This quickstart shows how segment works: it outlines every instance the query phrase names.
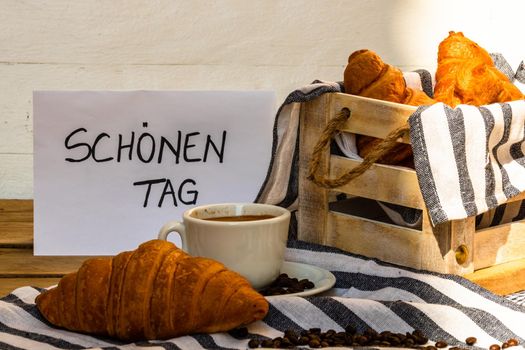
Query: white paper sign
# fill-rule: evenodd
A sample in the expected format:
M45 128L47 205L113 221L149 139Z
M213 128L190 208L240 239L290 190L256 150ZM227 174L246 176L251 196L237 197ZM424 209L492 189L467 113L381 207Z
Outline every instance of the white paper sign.
M270 163L275 96L273 92L169 91L94 92L34 91L34 251L36 255L112 255L124 250L134 249L142 242L156 237L158 231L165 222L181 218L182 211L197 205L222 202L253 202L265 178ZM172 240L180 244L178 236Z

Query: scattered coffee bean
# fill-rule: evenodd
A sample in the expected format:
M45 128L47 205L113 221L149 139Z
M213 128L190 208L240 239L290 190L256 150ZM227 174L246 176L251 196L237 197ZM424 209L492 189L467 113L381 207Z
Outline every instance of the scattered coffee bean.
M504 342L501 346L502 349L505 349L509 347L510 345L506 342Z
M465 342L466 344L472 346L470 345L474 345L477 342L477 338L473 337L470 337L466 338Z
M311 289L315 287L314 283L306 279L299 280L296 278L290 278L287 274L283 273L278 276L276 280L272 282L269 286L260 291L261 294L266 296L279 295L290 294L295 293L302 292L308 289Z
M298 341L297 345L306 345L308 344L310 339L309 338L305 336L301 336Z
M516 339L512 338L507 341L507 342L509 345L510 346L515 346L519 345L519 341Z
M345 331L337 331L330 329L325 332L318 328L311 328L307 330L298 331L291 329L284 330L283 336L265 340L251 339L248 344L249 348L256 348L260 346L268 348L287 348L292 349L300 346L312 348L337 347L361 347L365 346L372 347L397 347L414 348L422 350L437 350L449 346L445 341L437 341L435 345L424 346L428 341L428 337L420 330L415 330L411 333L402 334L389 331L383 331L380 333L371 328L364 330L361 334L354 326L350 325L345 328ZM453 347L452 350L467 350L461 348ZM236 329L237 335L245 331ZM490 349L493 350L501 350L499 349Z
M261 342L259 340L254 338L255 339L251 339L248 343L248 347L251 348L258 348Z
M248 333L248 329L245 327L240 327L229 331L228 333L233 337L239 339L243 339L247 337Z
M435 344L436 347L439 348L444 348L448 346L448 344L446 342L442 341L437 341Z
M500 345L496 344L492 344L491 346L490 344L489 350L499 350L501 349Z
M321 333L321 329L319 328L310 328L308 332L312 334L319 334Z
M261 346L264 347L268 348L269 347L273 347L273 341L268 339L262 341Z
M317 348L321 347L321 342L319 340L315 339L311 340L310 341L308 344L309 347L313 348Z

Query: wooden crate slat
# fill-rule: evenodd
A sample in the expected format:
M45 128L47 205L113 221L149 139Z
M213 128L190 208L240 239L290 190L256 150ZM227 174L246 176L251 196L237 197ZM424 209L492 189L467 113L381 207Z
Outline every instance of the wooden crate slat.
M318 186L314 183L306 179L313 150L324 127L328 120L328 116L331 112L332 108L331 100L327 95L318 99L304 104L301 111L300 126L299 179L300 196L304 196L299 201L299 207L298 214L301 225L298 238L304 240L321 244L324 244L325 236L328 207L328 192ZM322 156L320 162L320 169L325 175L328 171L329 149ZM308 114L308 126L305 122L305 115Z
M414 113L417 107L363 97L347 94L337 93L333 94L335 114L343 108L349 108L351 112L351 117L343 129L344 131L381 138L384 138L393 130L406 125L406 122L409 116ZM410 143L409 137L405 137L401 142Z
M347 214L329 212L329 226L327 232L327 244L353 253L376 258L388 262L423 269L436 268L443 269L443 266L434 266L437 264L444 265L443 259L439 254L439 247L432 237L425 236L420 230L409 229L386 223L377 222ZM434 256L435 259L421 259L420 250L425 250L427 257ZM433 266L428 266L429 262Z
M425 204L420 191L416 174L414 170L386 165L374 164L370 169L357 178L353 180L348 184L337 188L338 191L358 196L369 198L419 209L425 208ZM330 177L335 178L345 173L361 164L360 161L338 156L331 156L330 161Z
M515 260L525 258L525 220L521 221L505 224L476 231L474 243L474 263L475 269L479 269L498 264L504 263Z

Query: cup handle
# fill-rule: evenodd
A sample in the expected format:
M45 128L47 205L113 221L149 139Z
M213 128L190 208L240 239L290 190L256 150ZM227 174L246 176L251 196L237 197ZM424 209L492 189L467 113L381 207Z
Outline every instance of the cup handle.
M176 232L180 235L182 243L182 250L187 251L185 240L186 229L183 223L178 221L171 221L163 225L160 230L158 235L158 239L163 240L167 240L168 235L172 232Z

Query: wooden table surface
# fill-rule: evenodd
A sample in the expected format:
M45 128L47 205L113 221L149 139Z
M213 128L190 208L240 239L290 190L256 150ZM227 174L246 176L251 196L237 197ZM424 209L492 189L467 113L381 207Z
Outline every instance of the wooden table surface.
M77 270L84 260L89 257L49 256L33 256L33 200L0 200L0 297L5 295L14 289L23 286L29 286L48 287L57 283L63 275Z
M0 200L0 298L18 287L25 286L47 287L56 284L63 275L77 270L84 260L90 257L74 256L33 256L33 200ZM465 277L497 294L504 295L518 291L525 290L525 259L523 259L489 268L483 269Z

